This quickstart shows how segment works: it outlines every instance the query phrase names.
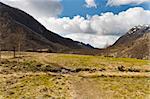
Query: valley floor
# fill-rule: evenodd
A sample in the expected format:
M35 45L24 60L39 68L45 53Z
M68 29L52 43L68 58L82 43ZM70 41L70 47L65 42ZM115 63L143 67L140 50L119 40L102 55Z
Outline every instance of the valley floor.
M0 99L150 99L150 60L142 60L126 58L117 58L97 56L77 55L67 54L45 53L25 52L17 53L17 57L13 59L13 53L9 52L2 52L2 60L0 66Z

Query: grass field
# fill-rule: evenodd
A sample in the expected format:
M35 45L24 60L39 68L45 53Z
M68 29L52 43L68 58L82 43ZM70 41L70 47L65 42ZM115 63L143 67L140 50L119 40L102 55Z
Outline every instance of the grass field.
M9 52L2 52L2 61L0 65L0 99L150 99L150 60L142 60L126 58L117 58L97 56L80 55L66 54L46 53L24 52L18 54L18 58L13 58L13 53Z

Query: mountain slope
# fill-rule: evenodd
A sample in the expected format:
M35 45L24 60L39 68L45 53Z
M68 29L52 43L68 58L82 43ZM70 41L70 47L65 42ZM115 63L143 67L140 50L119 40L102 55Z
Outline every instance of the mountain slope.
M91 49L94 47L75 41L74 41L68 38L64 38L50 31L49 31L42 25L31 16L28 14L20 10L6 5L0 2L0 32L2 33L3 43L3 49L8 50L12 50L12 46L15 46L9 42L12 42L11 38L15 35L21 35L22 41L21 39L22 47L21 45L22 50L27 50L32 49L30 50L44 49L48 49L53 52L59 52L63 50L78 49ZM15 36L15 41L17 37Z
M117 40L116 43L109 47L105 50L105 54L107 53L108 55L118 57L126 57L133 58L146 59L150 59L150 26L148 25L145 25L141 26L136 26L131 29L124 35Z

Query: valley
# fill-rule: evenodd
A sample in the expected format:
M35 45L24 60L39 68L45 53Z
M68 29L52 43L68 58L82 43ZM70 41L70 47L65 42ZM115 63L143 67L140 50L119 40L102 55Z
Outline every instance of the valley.
M30 98L34 99L38 98L51 99L84 99L88 98L101 99L105 98L106 99L132 98L143 99L148 99L150 92L150 86L149 82L150 74L149 60L143 60L127 58L117 58L97 56L83 55L64 54L54 53L47 53L25 52L17 53L17 57L13 58L13 52L2 52L2 60L0 68L0 98L9 99L18 99L23 98L27 99Z
M113 7L115 12L121 7L115 7L108 5L108 3L100 7L96 5L93 0L85 0L85 2L93 3L95 8L92 11L91 6L83 3L81 10L91 9L92 13L99 8L98 12L92 15L89 13L83 13L87 16L82 16L78 13L71 17L61 17L61 13L63 9L57 14L52 17L50 11L56 9L59 10L59 8L65 0L2 0L0 3L0 99L150 99L150 22L147 18L150 16L150 12L144 8L138 7L136 6L141 3L135 3L136 7L122 10L118 13L110 12ZM103 13L101 8L108 9L110 10ZM109 2L114 0L103 0ZM69 1L67 5L71 6ZM41 17L38 17L43 14L45 14Z

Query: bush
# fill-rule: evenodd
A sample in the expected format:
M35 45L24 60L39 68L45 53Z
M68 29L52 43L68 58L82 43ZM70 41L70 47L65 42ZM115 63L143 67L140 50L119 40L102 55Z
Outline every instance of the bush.
M133 72L140 72L140 70L138 69L132 68L130 68L126 71Z
M123 66L118 66L118 70L124 72L125 71L125 67Z

